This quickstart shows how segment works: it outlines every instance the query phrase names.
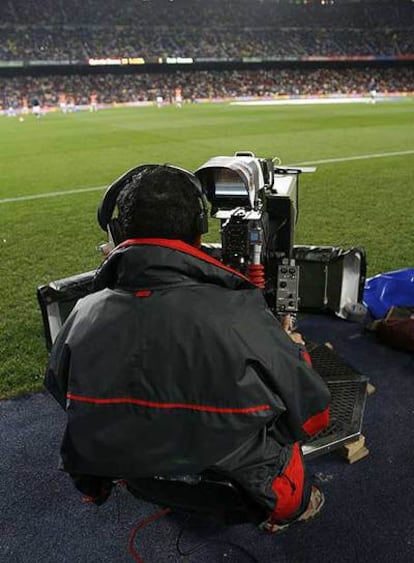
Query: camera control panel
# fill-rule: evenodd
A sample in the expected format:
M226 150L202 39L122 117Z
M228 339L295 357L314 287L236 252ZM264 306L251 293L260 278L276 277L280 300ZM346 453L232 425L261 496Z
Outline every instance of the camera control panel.
M279 313L294 313L298 311L299 305L299 267L292 262L284 264L284 263L278 265L276 295L276 311Z

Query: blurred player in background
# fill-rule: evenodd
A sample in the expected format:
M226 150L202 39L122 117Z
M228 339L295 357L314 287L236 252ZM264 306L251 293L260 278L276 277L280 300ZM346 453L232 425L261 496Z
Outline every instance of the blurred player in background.
M156 104L158 108L161 108L163 104L163 97L161 93L159 91L156 96Z
M371 103L376 103L377 93L377 88L376 84L375 79L373 79L370 81L369 88L369 96L370 94Z
M59 107L62 113L65 114L67 113L67 106L66 99L66 95L64 92L60 92L62 93L59 93L58 100Z
M27 97L23 97L21 103L22 105L21 110L21 114L24 115L28 115L29 113L28 101Z
M178 86L175 90L175 103L176 107L181 108L182 108L182 89L179 87Z
M76 109L75 97L72 95L70 95L67 99L66 108L67 106L67 112L74 112Z
M90 100L89 109L90 112L95 112L98 110L97 103L97 94L96 92L92 92L90 96Z
M42 112L39 100L37 98L33 98L31 102L32 108L32 114L36 116L37 120L38 118L39 120L42 115Z

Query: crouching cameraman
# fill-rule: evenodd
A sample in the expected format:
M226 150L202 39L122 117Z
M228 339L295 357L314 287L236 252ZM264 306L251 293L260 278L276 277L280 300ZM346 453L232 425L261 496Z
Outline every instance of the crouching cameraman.
M99 505L109 496L114 481L123 479L134 489L134 482L154 476L166 478L210 472L227 478L263 510L266 531L277 532L293 522L316 516L323 504L323 494L308 481L299 442L328 425L329 392L321 379L303 359L300 350L267 307L261 291L246 278L200 250L201 235L207 231L208 209L196 176L182 169L166 165L147 165L128 172L109 188L97 216L107 225L116 245L96 273L96 292L79 301L65 323L53 347L44 384L67 412L67 425L61 449L63 469L70 474L77 488Z

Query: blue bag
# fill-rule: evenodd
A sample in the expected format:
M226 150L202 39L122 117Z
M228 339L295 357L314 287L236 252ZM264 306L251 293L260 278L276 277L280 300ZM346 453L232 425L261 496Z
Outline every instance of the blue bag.
M414 269L402 269L400 270L379 274L366 280L363 295L363 304L367 307L374 318L384 318L389 309L393 306L414 306Z

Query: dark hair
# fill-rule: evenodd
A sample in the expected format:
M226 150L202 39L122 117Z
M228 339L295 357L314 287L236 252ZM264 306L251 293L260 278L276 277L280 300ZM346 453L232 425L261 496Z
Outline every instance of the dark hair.
M171 167L162 165L146 169L134 175L117 197L118 219L124 238L156 238L179 239L193 245L199 232L197 228L197 219L200 215L201 205L196 187L186 173Z

